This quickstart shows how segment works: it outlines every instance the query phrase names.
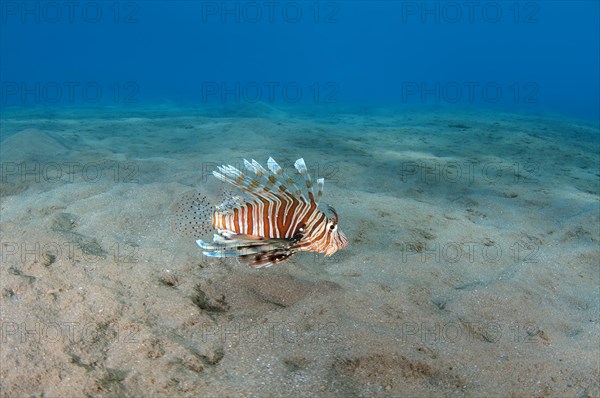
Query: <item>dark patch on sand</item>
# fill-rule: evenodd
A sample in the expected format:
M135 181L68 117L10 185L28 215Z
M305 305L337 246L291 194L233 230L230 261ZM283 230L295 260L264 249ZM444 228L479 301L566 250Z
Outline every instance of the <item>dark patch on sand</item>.
M230 307L228 303L226 302L226 298L224 294L214 296L214 293L207 294L203 289L201 285L197 285L194 290L195 290L195 294L192 300L199 308L205 311L213 313L221 313L229 311Z
M450 370L438 368L429 361L411 359L401 354L392 352L390 353L376 353L336 359L332 365L332 378L344 380L345 384L353 391L361 395L366 390L366 386L371 386L372 390L369 392L375 393L385 391L399 393L406 390L408 384L412 391L419 391L417 386L420 385L426 392L430 385L437 387L436 391L455 391L462 388L466 383L463 379Z

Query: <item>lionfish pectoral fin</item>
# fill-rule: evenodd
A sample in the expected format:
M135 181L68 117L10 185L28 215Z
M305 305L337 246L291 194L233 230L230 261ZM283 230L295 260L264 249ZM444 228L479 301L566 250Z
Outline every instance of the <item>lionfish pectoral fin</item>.
M288 258L295 253L293 246L295 242L290 239L265 239L258 236L239 234L229 231L220 231L220 234L215 234L212 244L201 240L196 240L197 244L202 248L203 254L209 257L215 257L219 258L228 257L237 257L242 261L258 268L265 268Z
M238 255L236 245L229 242L221 241L216 241L216 240L211 243L206 242L202 240L197 240L196 243L200 246L203 251L203 254L209 257L219 257L217 258L226 257L237 257Z
M275 264L288 259L295 254L295 251L278 249L274 249L269 251L252 254L244 255L239 257L240 261L241 261L258 269L268 268Z

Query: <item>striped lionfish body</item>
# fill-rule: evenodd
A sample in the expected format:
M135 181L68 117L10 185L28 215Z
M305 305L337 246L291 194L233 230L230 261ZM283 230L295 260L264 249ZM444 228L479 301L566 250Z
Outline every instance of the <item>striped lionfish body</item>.
M338 227L338 215L332 207L327 207L334 216L330 219L317 208L323 191L324 182L323 178L317 180L317 194L315 198L311 179L303 159L298 159L294 164L296 169L304 178L307 188L307 198L275 160L269 158L267 164L268 170L254 160L250 162L244 159L245 168L253 175L244 173L232 166L221 166L212 174L218 179L235 186L245 193L246 198L237 197L232 201L221 203L213 213L212 224L217 231L212 243L197 240L205 255L213 257L235 257L257 268L264 268L285 260L300 251L322 253L328 256L348 246L348 240Z

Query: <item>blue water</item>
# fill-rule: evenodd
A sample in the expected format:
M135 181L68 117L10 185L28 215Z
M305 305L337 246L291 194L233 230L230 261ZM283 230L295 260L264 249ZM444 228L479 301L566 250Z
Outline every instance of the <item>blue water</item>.
M51 2L7 2L2 2L1 46L2 106L107 105L141 106L159 103L224 104L263 102L281 106L309 103L324 107L330 104L441 105L555 113L597 121L599 117L599 6L597 1L489 2L399 2L392 1L296 2L202 2L198 1L86 2L73 5Z

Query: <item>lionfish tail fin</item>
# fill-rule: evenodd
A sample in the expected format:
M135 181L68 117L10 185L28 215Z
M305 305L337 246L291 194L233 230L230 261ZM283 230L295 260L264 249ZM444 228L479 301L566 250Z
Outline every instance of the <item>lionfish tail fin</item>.
M295 167L300 174L304 177L305 181L308 191L308 195L310 199L311 203L315 201L312 181L309 173L303 158L299 158L294 164Z
M221 234L215 234L213 238L213 242L209 243L202 240L196 240L197 244L202 248L203 254L209 257L221 258L228 257L237 257L243 262L260 269L269 267L292 256L296 252L292 246L295 241L287 239L266 239L257 236L238 234L228 231L221 231Z

